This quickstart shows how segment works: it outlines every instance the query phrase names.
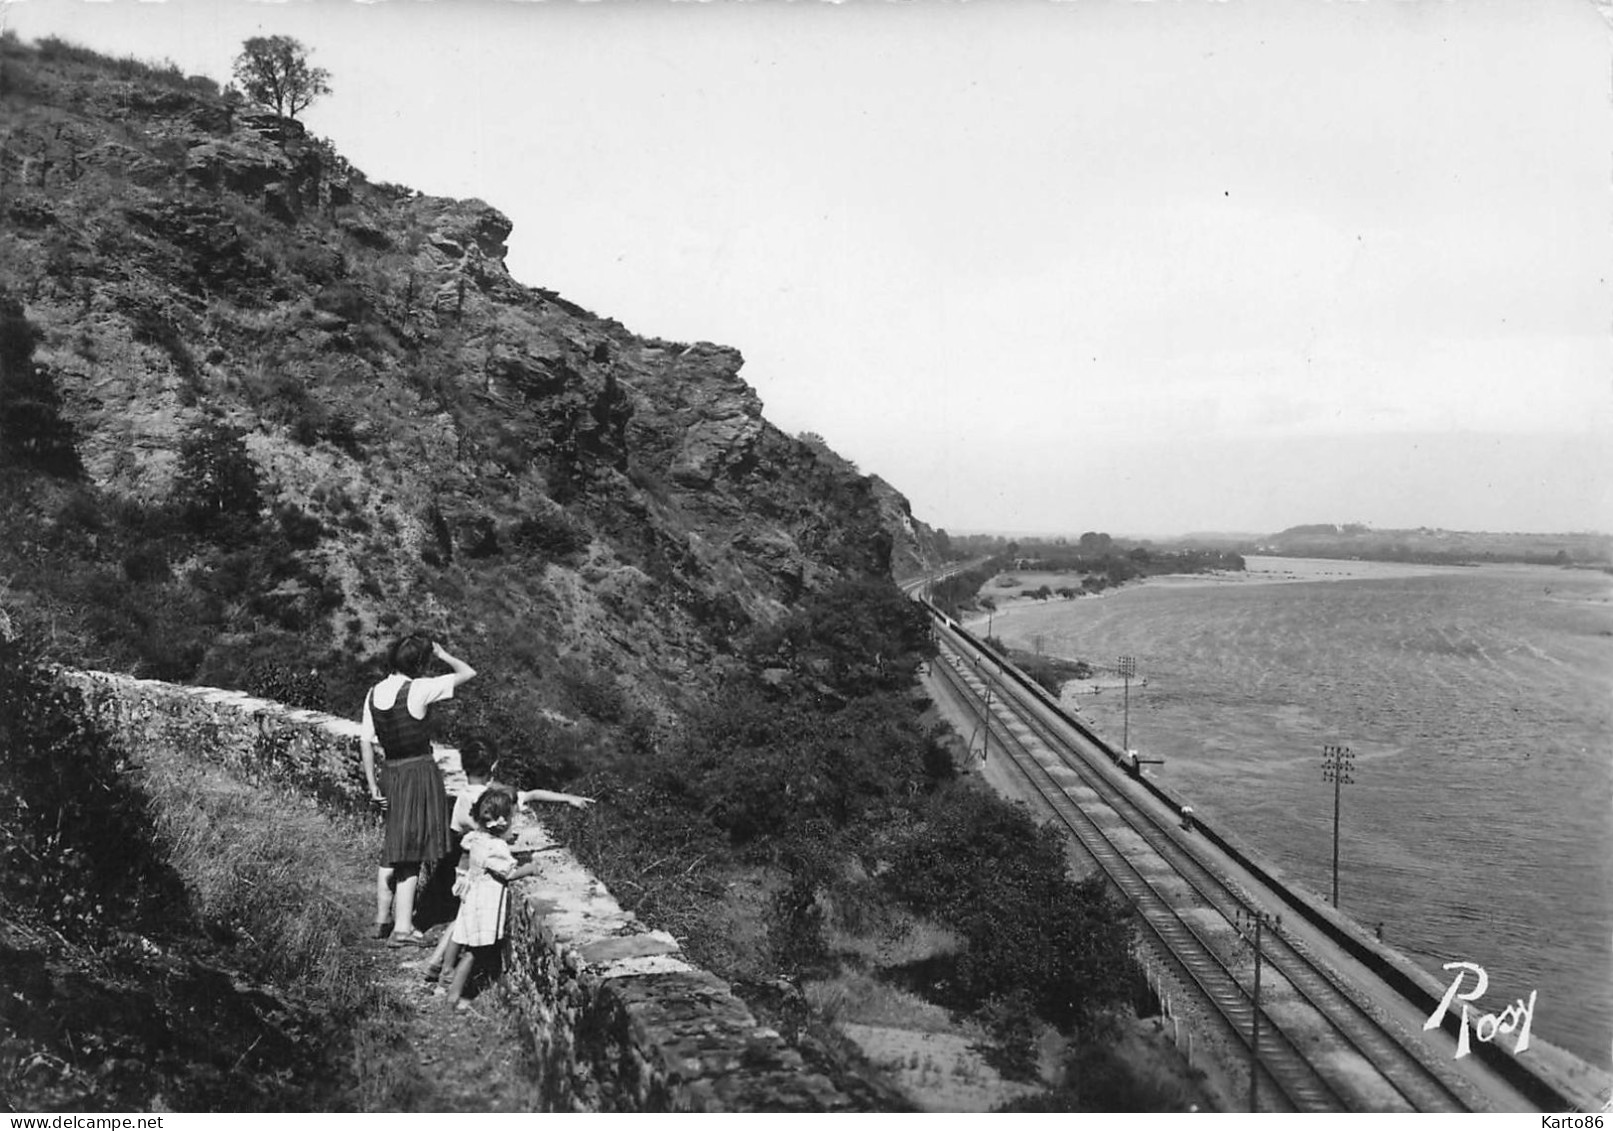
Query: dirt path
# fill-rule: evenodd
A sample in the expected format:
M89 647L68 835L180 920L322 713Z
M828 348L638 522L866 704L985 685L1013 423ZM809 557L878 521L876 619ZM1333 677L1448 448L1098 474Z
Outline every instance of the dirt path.
M381 1019L384 1039L367 1041L356 1060L361 1108L373 1111L465 1111L520 1112L541 1109L536 1079L518 1023L496 986L482 992L465 1012L456 1011L423 980L419 969L430 950L394 950L377 941L362 943L374 983L389 1004L388 1016ZM354 925L365 934L371 929L362 913ZM430 933L434 942L443 927Z
M438 924L425 929L433 946L392 948L373 937L374 857L350 851L343 853L337 886L346 910L342 932L353 940L351 955L375 988L374 1005L355 1032L354 1069L358 1108L368 1111L465 1111L520 1112L541 1109L536 1077L517 1018L497 985L484 986L465 1011L457 1011L424 980L422 969L448 925ZM335 832L329 821L321 821L328 835Z
M456 1012L424 982L419 967L432 948L392 948L374 938L375 864L381 846L378 822L329 815L301 797L266 786L254 786L217 767L199 765L182 754L153 749L147 754L146 773L181 871L190 875L199 905L242 925L270 953L288 957L266 973L268 984L310 1009L352 1019L348 1033L336 1033L327 1067L332 1077L344 1077L345 1105L364 1111L535 1111L540 1097L518 1022L496 985L482 991L466 1012ZM426 929L433 946L447 927L438 921Z

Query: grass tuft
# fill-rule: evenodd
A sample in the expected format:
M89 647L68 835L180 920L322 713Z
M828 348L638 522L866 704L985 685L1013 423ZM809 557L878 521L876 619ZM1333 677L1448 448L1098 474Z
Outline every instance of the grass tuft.
M352 909L332 875L364 867L357 857L373 860L379 848L375 830L347 820L353 860L331 860L332 819L301 800L266 787L247 787L216 771L171 767L174 772L149 774L157 832L175 869L186 878L196 913L211 930L235 941L236 956L249 962L258 977L305 986L341 1013L362 1008L372 993L369 975L351 951Z

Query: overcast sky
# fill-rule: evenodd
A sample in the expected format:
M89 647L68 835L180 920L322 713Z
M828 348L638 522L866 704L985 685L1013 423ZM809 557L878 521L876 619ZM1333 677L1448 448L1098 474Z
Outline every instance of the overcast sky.
M294 35L332 75L333 92L303 115L372 179L491 202L514 220L508 265L519 282L549 288L646 336L739 347L771 421L790 432L810 431L908 495L919 518L950 530L1158 535L1200 530L1270 531L1308 521L1532 531L1613 530L1613 209L1613 108L1608 11L1585 0L989 0L895 3L444 0L7 0L3 18L25 41L48 35L226 80L242 39L260 33Z

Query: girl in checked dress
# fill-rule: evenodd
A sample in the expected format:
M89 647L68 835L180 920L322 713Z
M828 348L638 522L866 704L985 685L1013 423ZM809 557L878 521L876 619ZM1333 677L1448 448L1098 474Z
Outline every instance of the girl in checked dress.
M508 791L488 790L475 803L471 812L477 828L465 835L461 846L469 864L459 914L453 926L453 941L462 948L447 996L449 1003L462 1010L469 1007L462 995L475 968L490 969L507 930L508 882L536 873L537 864L518 865L503 835L509 830L514 806Z
M517 808L523 809L537 802L563 803L578 809L586 809L595 799L567 793L539 789L518 791L509 786L491 780L498 764L494 751L483 739L469 737L461 742L461 762L468 784L456 795L450 825L451 838L454 842L453 857L458 871L453 888L455 899L462 897L468 882L468 857L462 853L462 838L477 828L472 812L476 802L488 791L502 791L513 796ZM459 952L451 925L441 936L437 949L423 967L425 983L436 986L437 995L443 995L458 963Z

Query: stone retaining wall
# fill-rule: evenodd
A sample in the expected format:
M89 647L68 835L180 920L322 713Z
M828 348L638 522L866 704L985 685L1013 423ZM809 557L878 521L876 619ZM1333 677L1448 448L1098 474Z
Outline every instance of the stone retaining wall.
M673 937L647 928L617 904L602 884L536 825L524 832L518 846L532 851L541 871L512 887L511 931L505 966L506 987L531 1033L545 1101L552 1111L850 1111L861 1106L822 1075L811 1071L777 1033L761 1026L725 983L681 960ZM288 786L346 814L368 812L368 792L361 767L357 722L220 689L181 686L120 675L63 669L59 681L80 691L97 720L123 738L136 761L142 748L157 742L226 768L251 783ZM440 746L434 751L450 785L464 781L457 750Z

